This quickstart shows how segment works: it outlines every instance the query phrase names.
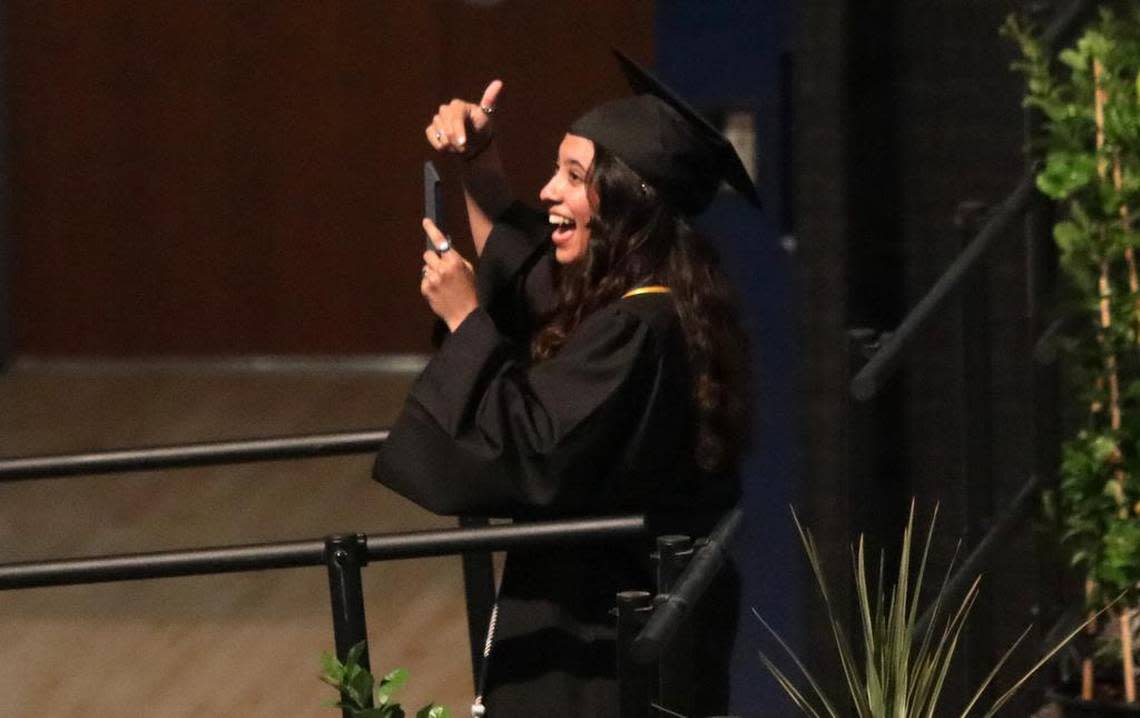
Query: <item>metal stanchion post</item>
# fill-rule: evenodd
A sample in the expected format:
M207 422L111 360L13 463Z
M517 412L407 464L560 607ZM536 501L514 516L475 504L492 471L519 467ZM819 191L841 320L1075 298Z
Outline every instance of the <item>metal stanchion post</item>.
M887 499L882 494L875 429L878 404L847 399L847 428L848 436L847 469L850 525L857 531L879 538L878 522L882 520ZM849 378L855 376L879 348L881 336L870 328L856 328L848 331L848 347Z
M669 711L685 715L692 715L694 694L692 657L694 643L693 622L690 616L678 629L662 654L658 664L658 702ZM657 538L657 601L664 601L674 588L677 581L693 554L693 543L689 536L668 535Z
M884 414L895 408L882 406L890 397L877 396L868 401L859 401L849 394L844 405L846 456L846 482L840 481L836 487L836 494L844 503L840 510L821 513L831 525L823 534L830 545L825 547L832 561L846 561L852 536L863 534L871 545L883 546L891 524L891 479L885 475L884 468L891 465L878 438ZM880 348L886 336L866 326L848 329L845 346L849 384ZM853 578L844 572L829 588L841 621L846 625L858 625L859 609ZM815 661L830 661L834 650L829 639L832 628L826 619L820 619L812 628ZM834 673L822 678L827 692L843 694L846 686L840 674ZM853 713L854 704L841 707L840 712Z
M462 556L462 561L473 678L475 690L479 690L479 679L491 613L495 599L495 584L493 563L491 553L487 552L464 552ZM459 525L464 528L474 528L487 526L489 522L486 518L470 517L460 517Z
M634 640L643 627L652 609L652 596L646 591L628 591L617 594L617 672L621 718L648 718L650 714L650 705L653 699L653 666L640 664L632 660L631 649Z
M664 595L669 593L691 558L693 547L691 538L683 535L665 535L657 538L657 587L659 595Z
M364 643L364 649L360 654L359 665L370 670L365 612L364 607L361 567L367 564L366 538L363 534L330 536L325 538L325 559L328 572L336 654L339 660L344 661L352 647L359 643ZM348 709L342 709L343 718L351 718Z

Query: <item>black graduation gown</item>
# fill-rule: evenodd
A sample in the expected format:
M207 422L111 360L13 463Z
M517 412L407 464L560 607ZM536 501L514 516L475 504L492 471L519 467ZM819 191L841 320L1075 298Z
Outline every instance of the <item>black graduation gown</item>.
M552 305L553 260L546 217L516 204L497 221L478 265L477 281L480 306L447 338L414 386L376 462L374 476L380 482L434 512L532 519L645 512L658 532L702 534L737 497L733 480L700 474L693 461L693 412L684 338L669 294L644 294L617 301L586 318L555 357L533 364L527 356L534 319ZM487 705L490 718L514 716L617 716L614 623L611 611L618 590L653 590L654 576L649 543L639 540L620 545L550 548L509 553L499 594L499 617L489 666ZM702 712L723 711L727 693L725 671L735 618L732 582L725 581L718 601L716 626L702 628L710 653L699 657L702 672L715 677L698 689Z

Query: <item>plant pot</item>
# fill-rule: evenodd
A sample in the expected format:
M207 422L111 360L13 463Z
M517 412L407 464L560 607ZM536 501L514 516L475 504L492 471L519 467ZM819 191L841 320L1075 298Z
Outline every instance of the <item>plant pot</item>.
M1063 718L1140 718L1140 703L1131 703L1100 700L1085 701L1079 698L1074 685L1047 688L1046 697L1061 708Z

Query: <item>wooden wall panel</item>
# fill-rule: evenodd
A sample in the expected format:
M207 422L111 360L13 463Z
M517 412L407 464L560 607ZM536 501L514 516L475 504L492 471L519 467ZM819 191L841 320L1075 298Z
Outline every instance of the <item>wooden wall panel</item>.
M12 322L16 353L81 356L379 353L425 351L430 318L418 294L420 165L428 153L420 131L439 102L455 94L474 96L493 75L507 81L499 123L508 166L517 175L519 196L534 197L568 122L591 103L624 92L607 50L615 44L648 62L652 49L652 1L611 4L602 0L538 3L515 0L484 8L452 0L433 2L249 3L15 2L7 3L8 91L11 124ZM460 207L455 191L448 196L453 218Z

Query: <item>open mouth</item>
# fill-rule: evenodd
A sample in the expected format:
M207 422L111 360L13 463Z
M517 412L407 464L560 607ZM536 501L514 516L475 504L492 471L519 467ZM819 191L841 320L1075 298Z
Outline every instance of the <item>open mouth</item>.
M554 228L552 234L552 241L558 245L568 240L573 234L576 224L573 219L559 215L551 213L548 217L550 223Z

